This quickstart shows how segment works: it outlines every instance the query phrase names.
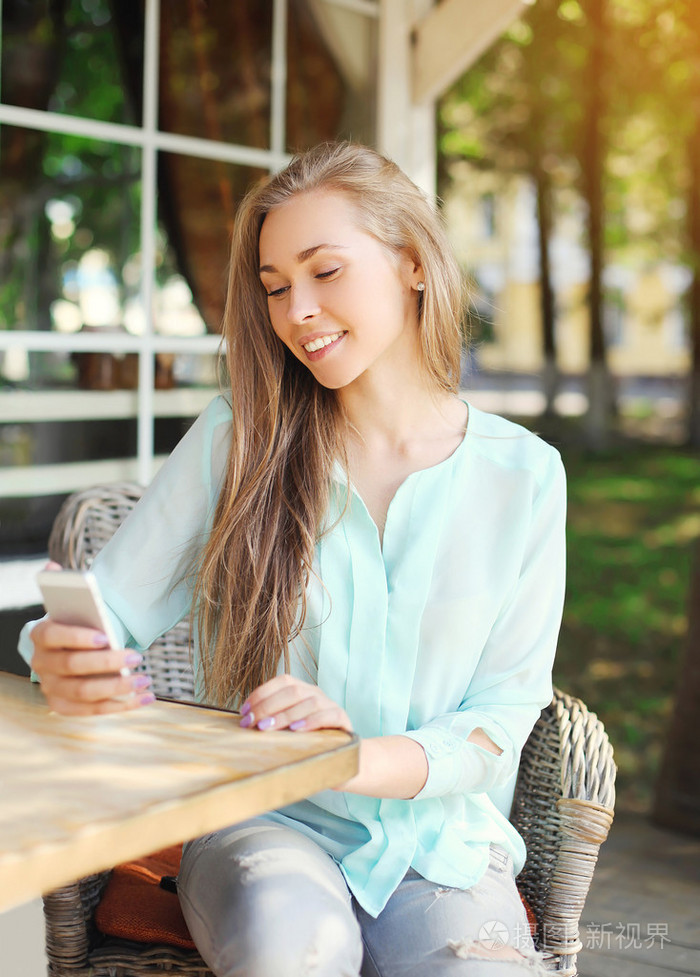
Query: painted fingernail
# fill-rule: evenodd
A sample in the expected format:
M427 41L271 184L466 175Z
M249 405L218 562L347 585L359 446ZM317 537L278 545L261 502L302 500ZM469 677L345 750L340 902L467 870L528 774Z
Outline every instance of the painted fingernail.
M107 646L108 642L107 636L101 632L96 632L93 637L93 642L95 646L102 647Z
M265 730L274 727L276 722L275 717L267 717L259 722L258 722L257 726L259 730Z
M305 728L307 725L307 719L299 719L299 720L292 722L289 727L290 730L299 730Z
M142 663L144 657L140 654L135 652L131 652L126 656L125 661L126 666L136 666Z
M244 715L240 721L239 727L246 728L252 725L255 721L254 715L251 711L248 714Z
M151 678L147 675L140 674L136 676L132 679L132 688L135 690L139 690L147 688L151 683Z
M249 713L251 708L250 704L247 700L241 708L241 715L245 716Z
M148 694L141 695L138 700L140 705L147 705L152 703L156 701L154 693L146 693Z

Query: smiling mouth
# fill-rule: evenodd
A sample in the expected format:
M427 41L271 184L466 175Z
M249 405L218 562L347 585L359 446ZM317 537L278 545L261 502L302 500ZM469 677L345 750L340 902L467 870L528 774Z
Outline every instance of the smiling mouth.
M346 332L341 331L318 338L302 345L307 353L311 353L316 352L333 343L342 337Z

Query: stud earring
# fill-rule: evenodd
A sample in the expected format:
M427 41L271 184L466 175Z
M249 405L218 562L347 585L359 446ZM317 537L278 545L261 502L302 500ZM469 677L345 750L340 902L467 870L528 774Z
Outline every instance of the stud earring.
M419 292L423 292L425 289L425 284L423 281L419 281L416 286L416 287Z

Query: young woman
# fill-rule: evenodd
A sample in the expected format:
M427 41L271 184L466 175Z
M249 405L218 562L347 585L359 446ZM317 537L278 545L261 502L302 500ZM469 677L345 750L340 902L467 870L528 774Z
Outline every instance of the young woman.
M341 788L186 844L178 887L183 911L201 953L218 977L308 975L320 977L496 977L541 971L513 880L525 857L523 842L493 801L516 772L521 748L551 692L551 670L564 594L564 476L558 452L522 428L470 406L458 396L462 309L460 276L437 217L421 193L395 165L367 148L332 143L301 155L241 204L233 244L224 332L230 389L201 414L137 508L93 565L126 651L104 651L104 636L45 620L31 629L32 665L54 710L78 714L133 708L152 700L137 679L114 674L138 661L137 653L193 609L196 619L195 673L202 698L241 709L241 724L258 730L344 728L361 736L359 773Z

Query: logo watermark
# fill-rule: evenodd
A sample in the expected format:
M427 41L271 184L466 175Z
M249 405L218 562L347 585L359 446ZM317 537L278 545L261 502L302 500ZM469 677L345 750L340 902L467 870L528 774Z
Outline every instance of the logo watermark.
M502 921L492 920L485 923L480 927L478 936L479 942L489 949L497 949L509 945L509 930Z
M664 921L638 922L600 922L591 921L581 923L580 939L585 950L619 950L663 948L671 942L668 923ZM497 949L508 945L525 952L532 950L533 941L539 950L546 946L561 946L572 939L571 928L550 924L541 928L537 937L532 936L529 926L517 925L512 936L504 921L490 919L479 928L478 939L488 949Z
M586 949L651 949L656 946L663 950L666 943L671 943L667 922L656 921L643 924L639 922L600 923L596 922L588 922L584 927L582 941Z

